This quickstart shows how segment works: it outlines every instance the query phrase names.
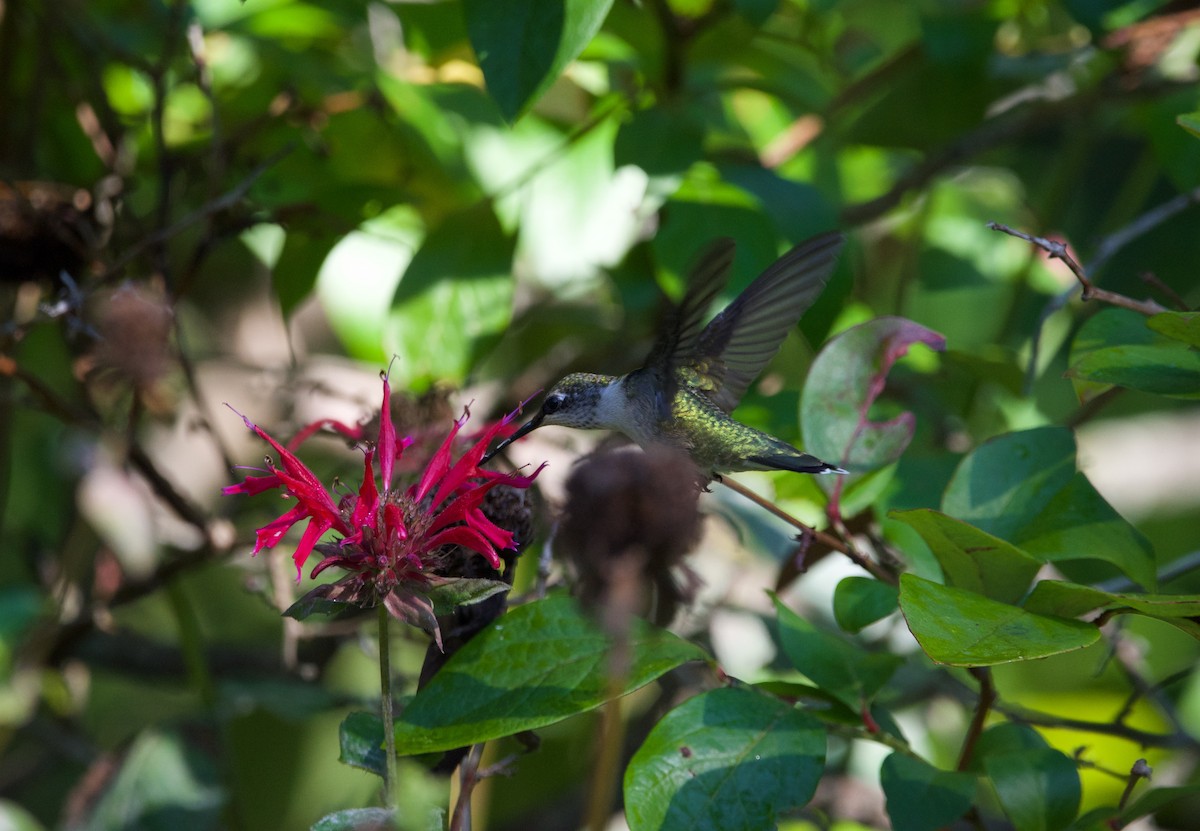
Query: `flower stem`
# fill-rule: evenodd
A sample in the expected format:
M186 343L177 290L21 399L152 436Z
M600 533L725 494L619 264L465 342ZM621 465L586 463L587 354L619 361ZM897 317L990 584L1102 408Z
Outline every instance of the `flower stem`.
M384 804L386 808L394 810L396 806L394 797L397 780L397 762L394 729L393 704L391 685L389 632L390 617L385 606L381 604L377 607L378 613L378 631L381 696L381 714L383 726L386 762L384 784Z

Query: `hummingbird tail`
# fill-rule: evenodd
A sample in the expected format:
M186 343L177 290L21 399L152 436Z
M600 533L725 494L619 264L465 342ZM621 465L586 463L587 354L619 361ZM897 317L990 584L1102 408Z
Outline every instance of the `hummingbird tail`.
M817 474L847 474L848 471L823 461L814 456L807 454L790 455L776 454L749 457L747 461L757 464L769 469L776 469L802 473Z

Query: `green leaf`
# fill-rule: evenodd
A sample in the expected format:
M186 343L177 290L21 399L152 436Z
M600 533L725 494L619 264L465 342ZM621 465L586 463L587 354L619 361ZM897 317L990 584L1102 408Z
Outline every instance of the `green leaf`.
M324 595L323 587L331 584L325 584L307 593L282 612L282 616L292 618L298 621L302 621L316 614L326 615L335 619L359 614L364 611L363 607L343 600L332 599Z
M394 828L396 819L394 810L382 808L360 808L340 811L327 815L319 820L311 826L310 831L375 831Z
M431 587L424 592L433 604L435 614L440 615L449 613L460 607L481 602L497 594L509 591L512 587L505 581L480 578L446 578L430 575Z
M1200 353L1176 343L1163 344L1115 346L1093 352L1070 368L1066 374L1070 377L1094 383L1108 384L1170 397L1189 399L1200 398Z
M357 711L347 715L339 727L339 740L340 748L339 761L381 777L385 777L386 763L386 754L384 748L384 734L382 721L376 714Z
M1067 375L1075 380L1077 390L1083 400L1111 386L1120 386L1166 396L1185 398L1200 397L1200 354L1187 347L1200 333L1192 313L1167 312L1149 319L1125 309L1105 309L1087 322L1076 336L1072 344Z
M781 643L793 666L820 687L835 695L853 709L858 710L878 692L904 660L898 656L887 653L869 653L851 641L817 629L786 606L776 596L775 601Z
M1129 310L1117 308L1104 308L1089 318L1075 335L1071 342L1067 366L1074 366L1095 352L1118 345L1151 344L1158 340L1156 336L1147 326L1145 317ZM1109 384L1074 378L1073 385L1080 400L1085 402L1111 388Z
M1012 545L967 523L931 509L918 509L907 511L891 511L889 517L908 524L917 531L928 545L941 566L947 585L971 591L1005 603L1014 603L1024 596L1041 565L1038 561Z
M1142 585L1152 589L1156 581L1154 558L1149 543L1104 500L1075 466L1075 439L1067 428L1045 427L1000 436L982 444L961 461L943 497L942 511L1020 547L1026 553L1045 562L1097 559L1110 563Z
M558 595L514 609L495 621L458 651L404 709L396 726L397 748L401 754L416 754L456 748L548 725L597 707L612 696L611 639L599 630L570 597ZM686 661L708 659L701 649L669 633L638 621L630 634L629 665L618 693L629 693Z
M115 778L100 799L83 828L92 831L105 829L157 827L164 817L170 817L170 827L182 831L206 831L217 827L224 796L214 768L208 759L193 751L174 733L147 731L140 735L129 750Z
M1149 317L1146 322L1147 327L1174 340L1182 342L1193 347L1200 347L1200 312L1166 312Z
M1195 137L1200 138L1200 111L1195 113L1185 114L1177 116L1176 121L1180 126Z
M1183 799L1194 800L1197 795L1197 789L1195 785L1185 786L1155 788L1144 793L1121 813L1121 823L1122 827L1136 819L1156 813L1164 807L1168 805Z
M1160 619L1200 639L1200 595L1173 595L1112 593L1091 587L1060 581L1043 581L1038 583L1023 605L1028 611L1065 617L1076 617L1085 613L1100 610L1112 610L1118 613L1136 613Z
M775 11L779 4L779 0L733 0L733 6L747 21L756 26L761 26Z
M0 587L0 679L8 679L14 657L18 652L26 633L34 624L43 611L43 600L38 591L31 585L16 583L11 585Z
M1010 722L1002 722L986 729L980 737L968 769L975 772L983 772L982 760L990 756L1006 753L1049 748L1049 744L1035 729L1027 725Z
M806 449L817 456L837 463L855 473L870 471L895 461L911 441L916 418L908 411L882 422L871 421L867 414L872 404L883 389L886 376L892 365L915 343L922 343L936 350L944 349L945 339L940 335L906 319L882 316L840 333L823 348L813 363L806 381L801 402L801 420Z
M887 799L887 810L894 831L933 831L949 824L961 816L971 807L976 787L976 778L970 774L940 770L924 762L901 753L893 753L883 761L880 773L882 788Z
M0 798L0 827L8 831L46 831L45 827L39 822L35 816L20 805L7 799Z
M677 106L667 105L639 111L621 127L613 148L614 164L617 168L631 163L639 167L651 176L682 174L695 162L702 158L704 133L689 109Z
M984 758L983 766L997 793L1003 810L1018 831L1057 831L1070 825L1078 811L1081 799L1081 784L1075 763L1061 752L1050 748L1038 748L1021 751L990 755Z
M629 763L624 780L625 807L631 831L716 831L773 827L781 815L801 808L811 799L823 770L826 741L824 731L813 718L788 704L746 688L721 688L693 697L666 715L654 728Z
M397 356L392 382L398 385L419 380L443 379L463 381L486 342L499 336L510 324L513 286L511 271L514 242L502 229L489 204L484 204L447 218L427 236L406 269L393 298L391 313L384 336L385 346Z
M968 591L945 586L905 573L900 582L900 606L910 629L925 652L936 662L961 666L982 666L1044 657L1082 648L1096 642L1100 636L1097 627L1077 621L1034 614L1018 607L998 602Z
M848 576L839 582L834 592L833 605L835 620L844 631L854 633L896 611L898 603L898 588L872 578L857 576Z
M575 59L600 28L612 4L612 0L464 0L463 7L470 39L486 81L488 91L507 121L515 121L556 79L569 62Z

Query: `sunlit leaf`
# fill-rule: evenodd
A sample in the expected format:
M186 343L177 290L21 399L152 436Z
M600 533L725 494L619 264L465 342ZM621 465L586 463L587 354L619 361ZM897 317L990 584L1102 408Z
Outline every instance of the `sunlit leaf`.
M888 516L912 526L927 543L941 566L947 585L968 590L1002 602L1014 603L1024 595L1042 563L1010 544L967 523L930 509L892 512Z
M1096 642L1101 635L1095 626L1074 620L1034 614L1019 607L995 601L969 591L944 586L906 573L900 579L900 606L910 629L923 649L936 662L961 666L983 666L1045 657L1082 648Z
M408 265L395 292L384 341L398 359L393 369L395 376L408 383L440 379L463 381L483 345L503 332L510 321L513 289L512 268L513 240L504 233L488 204L449 217L428 235Z
M1146 322L1146 326L1154 331L1193 347L1200 347L1200 312L1165 312L1149 318Z
M1175 595L1114 593L1091 587L1067 582L1046 580L1039 582L1022 606L1031 612L1067 617L1076 617L1091 612L1111 611L1120 614L1140 614L1161 619L1200 640L1200 595Z
M1176 120L1178 124L1195 137L1200 138L1200 112L1196 112L1177 116Z

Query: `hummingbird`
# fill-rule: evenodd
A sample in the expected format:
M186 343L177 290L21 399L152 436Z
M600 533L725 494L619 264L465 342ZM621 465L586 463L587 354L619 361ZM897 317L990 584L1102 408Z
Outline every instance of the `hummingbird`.
M788 332L814 302L830 278L845 238L838 232L826 232L797 245L770 266L706 325L702 325L709 308L728 280L736 246L731 239L719 239L705 251L690 274L687 289L679 305L671 307L643 366L623 376L582 373L567 374L550 389L537 414L482 459L486 462L511 443L544 425L617 430L643 447L666 444L686 452L702 473L715 477L721 473L750 470L779 470L823 474L848 472L730 416L746 390L779 349Z

